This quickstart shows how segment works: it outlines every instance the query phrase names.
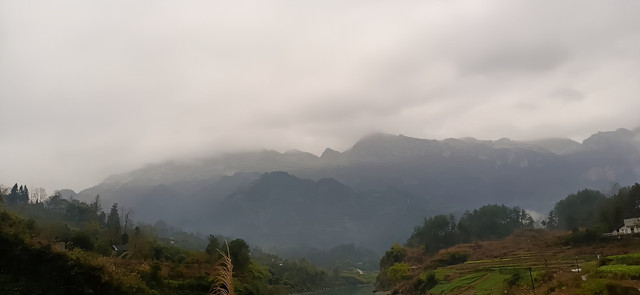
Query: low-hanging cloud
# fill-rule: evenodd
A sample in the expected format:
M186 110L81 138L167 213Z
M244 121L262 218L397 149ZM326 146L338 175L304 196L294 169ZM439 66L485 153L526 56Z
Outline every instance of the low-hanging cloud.
M336 1L303 2L297 1L236 1L232 2L112 1L102 3L81 1L0 1L0 139L2 168L0 183L21 182L31 186L85 188L109 175L170 158L197 157L226 151L268 148L283 150L294 148L319 153L327 146L344 151L360 137L377 131L427 138L471 136L488 139L506 137L521 139L561 136L580 140L596 131L621 127L634 128L639 124L635 111L640 108L638 77L640 73L640 2L564 1L560 2L518 1L410 1L406 2Z

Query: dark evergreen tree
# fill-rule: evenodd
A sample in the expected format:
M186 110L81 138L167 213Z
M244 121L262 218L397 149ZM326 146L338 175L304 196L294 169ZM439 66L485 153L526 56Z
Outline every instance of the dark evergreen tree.
M579 227L587 227L595 223L598 219L597 213L599 209L607 200L604 194L598 191L586 189L570 195L564 199L556 203L553 210L549 214L546 226L551 229L561 229L568 230Z
M8 196L7 197L7 202L10 203L17 203L17 202L19 198L19 190L17 182L12 188Z
M18 202L20 203L24 203L25 204L29 202L29 193L28 189L26 185L20 187L19 194Z
M415 228L414 232L407 242L407 246L414 247L421 245L425 245L425 250L430 253L434 253L441 249L443 249L455 245L457 242L457 230L455 218L452 214L448 215L438 215L425 219L424 224Z
M604 201L604 202L596 204L592 204L591 210L598 212L598 219L594 218L588 226L602 225L604 231L610 231L619 228L626 218L640 217L640 184L637 183L632 186L620 188L617 193Z
M18 201L21 201L22 199L23 194L24 196L24 189L22 185L21 184L18 190Z
M248 267L250 263L250 252L248 244L244 240L240 239L234 239L229 244L229 255L233 264L233 268L234 272L238 272L241 273L245 271Z
M110 212L107 218L106 226L108 231L111 242L112 243L116 244L120 243L121 235L121 228L120 219L118 211L118 204L114 203L111 208Z
M468 211L463 215L458 223L458 228L462 242L469 242L475 240L486 240L503 238L508 236L518 229L532 227L534 223L533 218L524 210L516 206L511 208L504 205L486 205L478 209L472 211Z
M106 225L106 221L107 217L105 212L104 211L100 211L100 213L98 215L98 220L101 225Z

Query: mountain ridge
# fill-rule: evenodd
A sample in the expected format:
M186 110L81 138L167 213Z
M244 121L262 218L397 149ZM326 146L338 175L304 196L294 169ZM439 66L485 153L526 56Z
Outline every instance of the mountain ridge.
M161 218L187 228L205 232L216 232L215 219L207 214L222 204L226 198L249 188L264 175L276 171L313 182L329 179L352 190L354 194L385 195L409 195L422 205L429 204L429 208L420 207L410 218L415 221L438 212L460 212L491 203L522 207L545 213L557 201L575 190L586 188L609 190L614 184L629 185L640 177L640 129L632 130L622 129L596 133L580 143L567 139L550 139L534 141L516 141L504 138L496 140L480 140L473 138L451 138L440 140L414 138L401 135L373 134L358 141L351 148L341 152L328 148L319 156L302 151L292 150L283 153L266 150L223 155L187 163L167 162L109 177L100 184L79 192L80 197L89 200L99 193L105 202L115 202L134 209L138 218L150 222ZM143 205L160 200L172 210L146 210ZM305 196L285 189L293 200ZM355 198L363 208L368 206L366 199ZM249 230L238 230L236 235L249 234ZM236 204L238 208L251 205L248 199L244 205ZM266 206L282 206L281 201ZM371 214L382 214L375 210ZM345 238L344 242L353 242Z

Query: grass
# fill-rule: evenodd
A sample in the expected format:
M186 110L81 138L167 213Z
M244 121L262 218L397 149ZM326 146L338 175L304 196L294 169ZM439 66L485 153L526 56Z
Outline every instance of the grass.
M486 263L491 263L496 262L509 261L513 259L509 258L497 258L499 259L495 259L479 260L469 261L465 262L465 264L469 264Z
M435 276L438 281L444 281L447 275L454 272L454 270L450 268L442 267L441 268L437 268L434 272L435 272Z
M437 264L437 257L432 259L421 257L412 265L431 270L435 273L438 284L429 290L429 294L502 294L506 291L515 294L531 294L531 280L528 268L531 267L535 288L537 294L605 294L607 288L616 288L623 292L615 294L629 294L627 288L640 288L640 253L626 254L632 249L640 249L640 239L614 240L595 245L570 247L564 246L561 242L566 233L529 230L517 233L505 240L481 242L458 245L446 250L450 252L462 252L469 253L469 261L462 264L444 267ZM408 280L404 283L407 287L399 290L412 291L411 286L416 280ZM581 269L580 273L573 272L577 259ZM595 253L604 253L609 255L598 260Z
M510 275L495 273L489 273L486 277L475 284L471 288L475 290L474 294L495 294L495 292L502 291L504 286L504 281L510 277Z
M229 247L227 243L227 253L223 253L222 251L218 250L222 257L216 265L212 278L214 282L211 287L208 293L210 295L234 295L232 272L233 274L233 267L229 253Z
M606 265L601 266L596 269L596 273L601 276L605 277L621 279L635 279L640 278L640 253L630 253L632 254L615 255L606 257L605 259Z
M623 278L632 279L640 277L640 265L629 265L615 264L613 265L608 265L602 266L597 269L597 273L601 275L608 276L616 278Z
M440 283L430 290L430 293L437 294L447 294L456 289L468 286L488 274L484 272L477 272L479 273L474 273L455 279L450 282Z
M612 256L608 256L606 259L611 261L607 263L609 264L630 265L640 265L640 253L632 253L634 254L616 255Z

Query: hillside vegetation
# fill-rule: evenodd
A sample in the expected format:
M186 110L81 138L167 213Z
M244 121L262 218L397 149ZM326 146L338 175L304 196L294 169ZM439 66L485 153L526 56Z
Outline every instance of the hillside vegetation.
M539 229L520 230L503 240L461 244L442 250L435 255L428 257L419 249L407 249L406 262L410 267L401 280L393 289L403 294L419 293L440 294L532 294L532 282L537 294L640 294L637 290L640 286L640 272L640 254L628 255L640 249L640 238L601 241L590 245L583 245L574 247L566 246L565 240L570 234L566 232L550 231ZM451 261L451 257L466 257L466 261Z
M380 264L381 269L377 283L377 288L405 294L529 294L535 290L536 294L639 294L640 280L640 236L634 235L604 237L602 233L614 229L625 218L640 216L640 184L619 188L615 194L608 196L596 191L585 190L570 195L556 204L545 224L549 229L533 229L527 212L521 211L520 219L516 218L518 210L504 206L490 205L465 213L457 224L453 216L440 215L426 219L424 225L418 226L404 247L396 244L387 251Z
M285 259L256 248L252 250L243 239L228 239L211 234L205 241L197 236L172 229L165 224L147 225L133 222L130 210L120 210L115 203L107 213L101 210L100 197L90 204L74 200L66 200L57 193L42 202L31 203L20 195L27 195L27 188L16 184L11 191L0 187L0 294L206 294L213 282L214 265L221 257L220 251L228 252L232 260L235 294L284 294L322 289L337 286L358 284L372 280L366 274L355 271L352 266L359 262L348 258L360 253L358 249L347 245L334 249L331 253L336 263L331 271L322 269L304 259L296 260ZM162 236L164 231L171 231L170 237Z

